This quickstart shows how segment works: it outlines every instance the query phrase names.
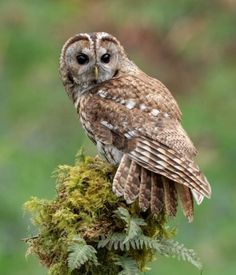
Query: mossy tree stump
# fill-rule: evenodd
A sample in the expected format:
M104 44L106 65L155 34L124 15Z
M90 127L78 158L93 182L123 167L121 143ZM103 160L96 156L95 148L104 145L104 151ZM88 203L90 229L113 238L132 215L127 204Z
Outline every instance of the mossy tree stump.
M99 158L85 157L80 153L77 157L75 166L61 165L55 172L57 197L52 200L39 199L34 197L24 205L25 209L32 214L32 222L36 227L38 232L37 236L26 238L28 246L27 254L36 254L43 265L48 267L49 274L58 275L76 274L111 275L139 274L148 269L147 264L154 259L157 253L167 256L174 256L190 262L201 269L201 264L194 251L173 240L176 231L169 228L164 215L154 216L149 212L141 212L137 204L127 205L122 198L117 198L113 193L111 187L116 168Z

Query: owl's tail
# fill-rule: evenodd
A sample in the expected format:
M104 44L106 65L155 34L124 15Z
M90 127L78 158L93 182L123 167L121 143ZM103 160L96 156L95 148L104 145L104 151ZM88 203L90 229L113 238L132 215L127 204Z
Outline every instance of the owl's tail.
M127 203L131 203L138 199L140 208L145 212L149 207L154 215L155 214L165 213L169 216L176 216L178 203L178 197L181 202L184 215L188 218L190 223L193 219L193 198L191 190L182 184L179 184L165 177L150 171L142 167L125 155L122 158L122 159L113 181L113 191L118 196L124 196Z

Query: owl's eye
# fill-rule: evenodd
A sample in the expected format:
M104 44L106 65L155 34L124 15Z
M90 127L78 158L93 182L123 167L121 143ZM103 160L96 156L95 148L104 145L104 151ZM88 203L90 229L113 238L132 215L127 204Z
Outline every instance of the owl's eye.
M89 58L88 55L81 53L80 54L76 56L77 62L81 65L83 65L89 62Z
M110 61L111 55L107 53L101 56L101 61L104 63L109 63Z

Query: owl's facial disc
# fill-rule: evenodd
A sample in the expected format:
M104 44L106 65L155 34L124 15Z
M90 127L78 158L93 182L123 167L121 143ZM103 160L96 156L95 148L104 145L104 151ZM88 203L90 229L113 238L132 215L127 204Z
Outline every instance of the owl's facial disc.
M115 75L116 76L119 70L119 54L118 48L116 43L108 38L104 37L103 39L97 40L96 47L96 65L98 69L97 83L98 82L99 83L112 79Z
M64 65L67 69L67 80L72 84L78 86L78 91L81 92L88 89L93 87L95 85L111 79L116 76L117 76L120 69L119 64L121 64L121 56L125 57L122 47L116 39L112 36L106 33L93 33L89 34L85 33L84 34L80 34L68 40L63 49L63 53L64 53L62 57L65 63Z
M96 62L94 54L94 49L91 44L91 42L89 38L89 36L80 36L79 35L78 40L73 41L67 48L65 52L65 58L69 76L76 84L83 86L87 86L94 81L95 77L94 76L94 67Z

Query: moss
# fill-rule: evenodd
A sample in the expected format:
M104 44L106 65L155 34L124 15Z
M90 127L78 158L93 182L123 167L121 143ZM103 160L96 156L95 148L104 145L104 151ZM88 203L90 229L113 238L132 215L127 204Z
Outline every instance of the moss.
M25 239L28 245L27 254L33 254L37 255L43 265L47 266L50 274L118 274L122 269L129 268L134 268L133 262L137 267L137 270L142 271L146 269L146 265L151 261L156 253L153 249L144 246L138 249L134 246L129 249L120 249L118 242L105 246L99 246L99 242L103 239L115 233L125 234L128 225L113 212L121 207L128 210L127 219L142 219L141 226L137 225L138 232L154 240L173 237L174 232L167 227L165 217L162 215L157 217L153 216L148 212L141 213L136 202L128 206L122 198L117 198L111 190L112 182L116 169L115 167L102 160L98 157L86 157L81 153L77 158L74 166L63 165L59 166L55 172L57 196L52 200L44 200L34 197L24 205L25 210L29 212L32 216L32 222L38 230L37 236ZM72 243L75 250L73 254L75 258L69 267L68 258ZM127 261L123 260L117 264L117 257L126 257ZM78 237L84 242L83 245L77 243ZM91 246L97 250L91 250ZM127 263L127 267L121 266ZM140 236L136 235L136 239Z

